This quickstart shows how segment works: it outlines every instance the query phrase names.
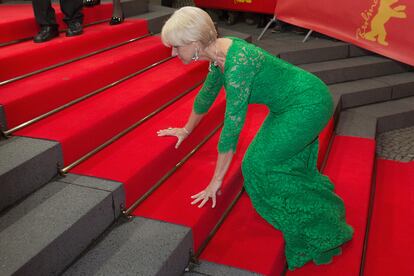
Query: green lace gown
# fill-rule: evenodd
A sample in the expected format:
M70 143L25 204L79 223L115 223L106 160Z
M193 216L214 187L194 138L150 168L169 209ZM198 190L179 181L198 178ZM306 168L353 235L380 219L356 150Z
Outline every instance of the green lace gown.
M224 124L217 149L222 153L230 151L235 152L239 136L245 120L248 104L253 103L264 104L269 108L270 112L245 154L242 165L245 188L257 212L267 221L282 232L285 240L285 253L289 269L293 270L312 260L317 264L329 263L333 256L341 253L340 245L352 238L353 230L345 221L345 211L343 202L334 192L334 187L329 178L319 173L316 164L318 152L318 135L331 117L333 112L332 98L325 84L314 75L279 59L259 48L240 39L230 38L233 42L229 48L223 72L217 67L210 65L210 71L204 84L194 101L194 109L197 114L205 114L216 98L223 84L226 91L226 108Z

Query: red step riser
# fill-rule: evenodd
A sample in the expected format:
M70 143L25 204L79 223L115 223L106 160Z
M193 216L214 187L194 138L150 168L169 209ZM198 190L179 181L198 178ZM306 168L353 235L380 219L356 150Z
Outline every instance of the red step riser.
M414 275L414 267L411 262L412 262L414 243L413 229L414 225L413 221L414 215L414 162L402 162L387 160L377 159L375 195L373 206L364 271L365 276L411 275Z

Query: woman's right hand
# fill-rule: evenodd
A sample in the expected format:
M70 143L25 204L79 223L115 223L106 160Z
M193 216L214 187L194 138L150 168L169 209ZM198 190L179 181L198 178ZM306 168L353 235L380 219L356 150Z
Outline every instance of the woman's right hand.
M178 148L184 139L188 137L189 133L190 132L186 130L188 129L182 128L174 128L170 127L167 129L157 131L157 135L160 136L175 136L179 139L178 140L175 146L176 150Z

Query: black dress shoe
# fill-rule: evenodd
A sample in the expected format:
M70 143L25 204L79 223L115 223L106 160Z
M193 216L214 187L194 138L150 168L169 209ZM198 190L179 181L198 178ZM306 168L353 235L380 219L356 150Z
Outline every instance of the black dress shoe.
M69 37L75 36L79 35L83 33L83 28L81 23L79 22L72 22L74 23L69 23L68 30L66 32L66 36Z
M59 36L59 32L57 26L42 26L41 29L38 34L34 37L33 41L37 43L40 43L48 41L54 38Z
M121 24L124 20L124 16L121 17L113 16L110 21L109 24L110 25L116 25Z
M84 7L92 7L96 5L99 5L101 2L101 0L84 0L83 3Z

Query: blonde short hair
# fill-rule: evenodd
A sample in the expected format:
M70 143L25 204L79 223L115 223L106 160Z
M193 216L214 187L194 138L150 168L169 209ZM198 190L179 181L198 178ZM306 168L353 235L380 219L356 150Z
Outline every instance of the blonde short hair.
M175 11L162 28L161 39L166 46L181 46L189 44L192 42L200 42L203 46L207 46L217 39L217 32L213 22L208 13L201 9L200 8L187 6Z

